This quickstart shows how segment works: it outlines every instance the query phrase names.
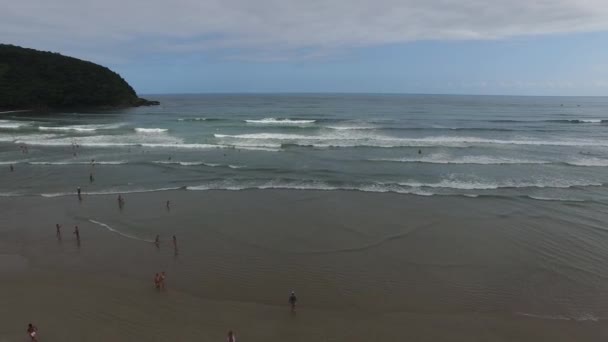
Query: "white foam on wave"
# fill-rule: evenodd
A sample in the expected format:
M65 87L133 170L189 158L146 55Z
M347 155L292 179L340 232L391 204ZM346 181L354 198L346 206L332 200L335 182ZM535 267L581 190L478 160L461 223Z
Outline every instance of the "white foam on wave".
M452 180L447 179L434 183L408 182L387 183L379 182L356 184L346 184L336 185L321 181L290 180L292 181L278 180L229 180L211 182L197 186L190 186L186 188L189 190L235 190L258 189L285 189L308 190L353 190L369 192L390 192L421 195L434 195L436 193L427 189L450 190L494 190L504 188L565 188L577 186L600 186L600 183L582 182L577 182L558 180L543 182L526 183L510 182L495 183Z
M21 121L7 120L0 120L0 129L12 129L10 130L18 129L29 126L30 125L29 123L25 123Z
M271 118L266 118L262 119L254 120L255 119L244 120L247 124L266 125L284 125L288 126L295 125L308 125L312 124L316 122L316 120L289 119Z
M233 135L215 134L215 138L237 146L250 146L261 145L261 146L290 144L294 145L320 147L356 147L360 146L371 147L431 147L436 146L459 147L466 147L480 145L510 145L563 146L608 146L608 141L604 140L537 140L525 138L511 140L458 136L436 136L420 138L401 138L360 132L352 131L339 131L332 134L312 135L269 133L260 133Z
M586 201L582 199L564 198L555 198L540 196L529 195L525 196L527 197L534 200L545 201L549 201L568 202L584 202Z
M183 143L182 139L170 136L169 134L133 134L131 135L103 135L72 137L67 138L60 135L42 135L0 136L0 142L6 141L21 144L36 146L48 146L52 147L69 146L76 144L83 147L105 148L120 147L140 147L165 149L210 149L227 148L232 149L237 148L247 150L279 152L280 146L237 146L226 144L213 144Z
M56 127L39 126L37 130L44 131L50 131L65 132L69 131L80 132L94 132L98 129L95 128L79 127L74 126Z
M567 164L575 166L588 166L595 167L593 166L602 167L608 167L608 159L604 159L592 157L593 158L583 158L572 160L565 162Z
M81 125L59 126L39 126L38 130L42 131L63 132L67 132L86 133L95 132L98 130L108 130L117 129L124 126L126 123L116 123L112 124L99 124Z
M97 225L102 227L112 232L120 235L127 238L136 240L144 242L153 243L154 241L155 240L140 238L134 235L128 234L120 231L114 228L109 225L102 222L91 219L89 219L89 223L90 222Z
M127 164L129 161L95 161L94 163L90 161L73 161L67 160L65 161L46 161L28 162L28 164L33 165L99 165L120 165Z
M0 165L14 165L27 162L27 160L17 160L13 161L0 161Z
M219 167L227 167L233 169L237 169L244 168L244 166L228 164L213 163L209 163L201 161L153 161L153 163L160 164L178 165L185 166L196 166Z
M157 192L177 190L181 190L185 188L181 187L165 187L167 188L143 189L134 189L128 190L110 189L101 191L89 192L83 192L83 195L95 196L96 195L107 195L130 194L142 193ZM72 192L46 193L39 194L42 197L51 198L58 197L71 196L75 196L77 192Z
M208 120L206 118L198 117L196 118L178 118L177 121L204 121Z
M437 154L418 158L410 158L406 157L402 158L388 158L370 159L374 161L400 162L405 163L420 163L443 164L468 164L491 165L514 164L546 164L551 162L545 161L502 157L480 156L472 156L452 157L442 154Z
M414 181L402 182L396 183L400 185L418 188L439 188L465 190L490 190L514 188L567 188L578 187L601 186L604 185L599 182L581 181L577 181L561 179L551 179L531 181L520 181L510 180L497 182L477 181L454 179L447 178L435 183L423 183Z
M168 132L168 129L160 128L134 128L135 132L140 133L150 134L159 133L164 133Z

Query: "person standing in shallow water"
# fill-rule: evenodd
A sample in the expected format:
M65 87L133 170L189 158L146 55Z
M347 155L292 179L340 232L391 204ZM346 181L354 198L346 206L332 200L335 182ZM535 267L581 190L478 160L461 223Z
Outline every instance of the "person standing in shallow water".
M289 302L291 307L291 311L294 312L296 311L296 308L297 298L294 291L292 291L289 297Z
M30 338L30 340L36 342L37 340L37 333L38 329L31 323L29 323L28 326L27 331L28 335Z
M160 290L160 277L159 273L156 273L154 278L155 288L158 290Z
M122 210L124 206L124 198L119 194L117 199L119 208L120 209Z
M91 184L92 183L94 182L94 178L93 173L90 173L89 179Z
M14 166L11 164L9 168L10 168L10 172L14 172Z
M156 235L155 242L154 241L156 248L159 248L160 242L160 240L159 235Z
M229 332L228 330L227 341L228 342L236 342L236 336L231 329Z

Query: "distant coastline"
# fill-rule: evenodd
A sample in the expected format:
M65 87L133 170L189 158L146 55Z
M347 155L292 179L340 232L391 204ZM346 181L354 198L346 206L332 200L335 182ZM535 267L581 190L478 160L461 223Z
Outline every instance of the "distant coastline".
M68 109L109 109L133 107L159 105L159 102L138 97L133 88L119 75L106 67L90 62L52 52L41 51L10 45L0 44L0 112L32 110L41 111L50 111Z

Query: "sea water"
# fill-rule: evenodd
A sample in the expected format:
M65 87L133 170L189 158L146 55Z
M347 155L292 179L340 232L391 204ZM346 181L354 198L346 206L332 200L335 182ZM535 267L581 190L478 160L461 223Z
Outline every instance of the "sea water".
M108 111L40 113L24 112L0 114L0 192L4 196L52 196L73 195L78 186L88 195L156 191L175 189L191 190L300 189L390 192L424 196L495 196L549 201L600 202L608 199L608 97L549 97L329 94L219 94L215 95L148 95L161 102L160 106Z

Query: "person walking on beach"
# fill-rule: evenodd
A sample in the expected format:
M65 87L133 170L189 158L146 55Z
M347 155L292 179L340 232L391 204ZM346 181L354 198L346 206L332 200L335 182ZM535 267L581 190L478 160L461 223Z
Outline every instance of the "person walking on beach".
M32 341L36 342L37 341L37 337L36 339L38 329L31 323L29 323L28 326L27 331L28 335Z
M177 242L176 235L172 235L174 236L172 237L174 249L177 250Z
M291 307L291 311L294 312L295 312L296 308L297 298L294 291L292 291L289 297L289 302Z
M170 202L168 199L166 202L166 207L167 211L170 211Z
M76 237L77 240L80 241L79 230L78 226L75 226L74 233Z
M229 332L228 330L227 341L228 342L236 342L236 336L231 329Z
M56 232L57 236L60 236L61 235L61 231L60 230L62 226L61 225L57 223L56 226Z

